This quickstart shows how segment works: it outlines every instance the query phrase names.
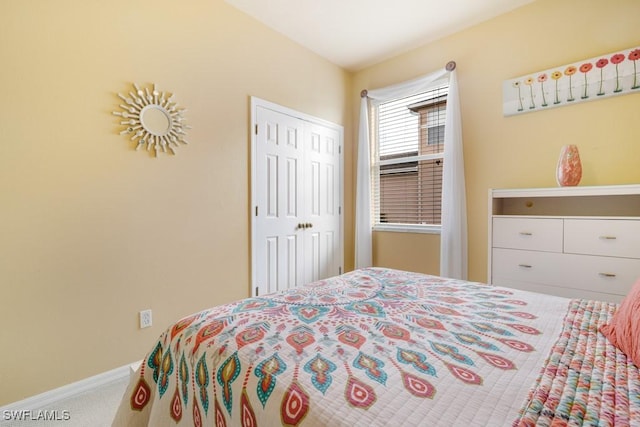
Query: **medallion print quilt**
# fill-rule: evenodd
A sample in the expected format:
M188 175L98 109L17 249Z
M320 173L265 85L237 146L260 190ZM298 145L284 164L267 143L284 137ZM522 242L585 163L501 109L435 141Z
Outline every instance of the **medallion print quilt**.
M548 385L549 372L563 370L553 365L565 332L572 300L470 282L380 268L367 268L279 293L242 300L202 311L172 324L159 338L131 380L114 421L114 426L399 426L486 426L535 425L538 419L553 417L558 405L549 410L544 401L547 396L559 401L564 387ZM585 379L569 380L582 388ZM606 319L615 305L605 308Z

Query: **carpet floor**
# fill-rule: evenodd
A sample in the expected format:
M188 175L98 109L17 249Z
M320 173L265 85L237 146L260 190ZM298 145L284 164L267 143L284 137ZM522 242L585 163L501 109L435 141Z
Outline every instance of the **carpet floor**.
M27 411L21 411L17 414L0 413L0 427L110 427L125 390L128 383L128 377L109 383L88 392L79 394L62 400L52 405L42 408L34 408ZM50 413L49 418L58 418L50 420L36 419L40 410ZM23 419L18 419L21 415Z

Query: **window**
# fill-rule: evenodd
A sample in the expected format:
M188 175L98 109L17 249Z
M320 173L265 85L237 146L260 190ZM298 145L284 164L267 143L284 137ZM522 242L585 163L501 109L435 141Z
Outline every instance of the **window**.
M444 134L446 105L448 86L444 85L423 93L378 104L371 115L372 119L373 186L374 204L374 228L379 229L410 231L438 231L441 224L442 177L444 157Z

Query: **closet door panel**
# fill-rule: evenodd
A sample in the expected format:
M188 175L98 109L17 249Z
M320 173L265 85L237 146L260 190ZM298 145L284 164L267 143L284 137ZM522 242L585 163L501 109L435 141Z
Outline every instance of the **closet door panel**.
M255 171L257 178L254 190L257 214L253 240L255 246L253 267L256 271L262 293L275 292L300 285L304 281L303 256L304 247L303 232L299 225L303 220L304 211L303 176L304 146L304 129L300 121L290 116L267 109L259 108L257 112L258 127L261 131L257 133Z
M341 146L342 130L334 125L304 119L283 109L256 104L253 117L252 160L252 272L253 294L261 294L287 289L340 274L342 270L342 169Z

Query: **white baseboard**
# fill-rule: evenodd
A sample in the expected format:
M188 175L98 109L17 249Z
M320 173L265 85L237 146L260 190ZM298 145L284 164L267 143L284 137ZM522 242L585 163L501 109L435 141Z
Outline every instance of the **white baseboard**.
M38 410L53 406L58 402L112 383L130 377L140 365L142 361L139 361L78 381L46 392L0 407L0 413L6 410L12 411L27 410Z

